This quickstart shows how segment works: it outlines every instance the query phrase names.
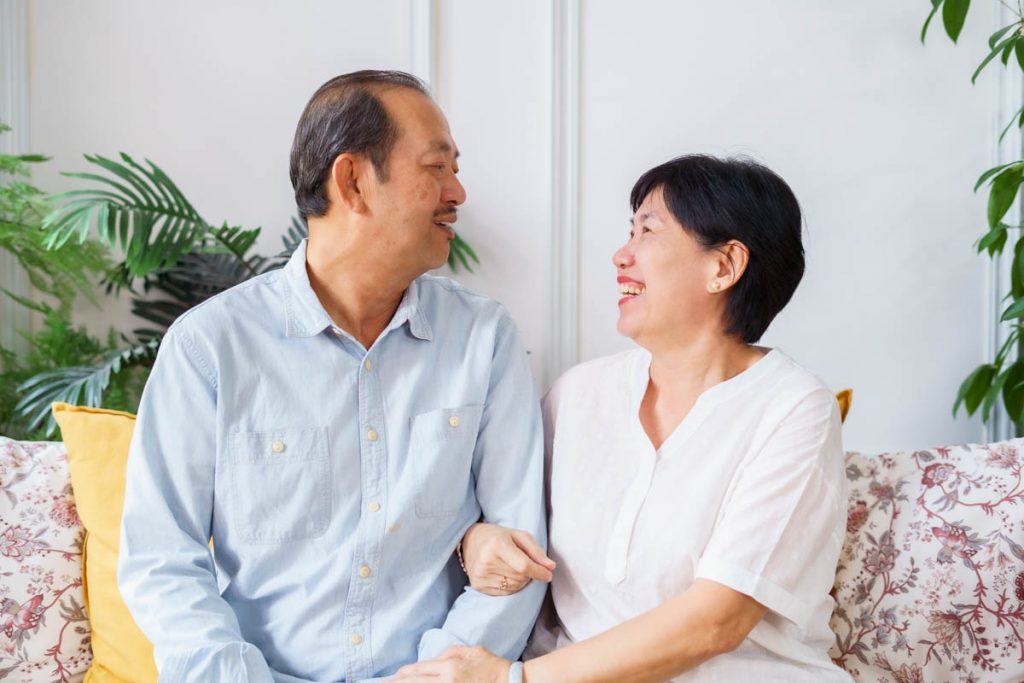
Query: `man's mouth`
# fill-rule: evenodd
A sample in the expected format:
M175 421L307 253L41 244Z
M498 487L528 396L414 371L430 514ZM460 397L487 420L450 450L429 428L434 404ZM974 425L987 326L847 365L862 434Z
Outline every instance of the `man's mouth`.
M447 231L450 235L450 237L454 237L455 232L452 224L457 220L457 216L451 215L449 216L441 216L436 218L433 222L435 226Z

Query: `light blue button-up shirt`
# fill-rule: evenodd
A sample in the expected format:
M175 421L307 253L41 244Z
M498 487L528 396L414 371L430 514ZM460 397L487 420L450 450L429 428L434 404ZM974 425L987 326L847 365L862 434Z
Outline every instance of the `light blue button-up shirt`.
M445 278L425 275L412 282L389 325L368 350L333 324L308 283L304 242L284 269L255 278L200 305L179 318L166 335L142 399L128 463L119 570L119 588L136 621L154 645L160 680L251 683L308 681L355 682L390 676L403 664L436 656L452 644L480 644L504 657L519 657L539 609L546 586L535 583L511 597L487 597L469 588L453 552L468 527L479 519L527 530L545 545L542 438L538 404L524 349L509 315L501 306Z

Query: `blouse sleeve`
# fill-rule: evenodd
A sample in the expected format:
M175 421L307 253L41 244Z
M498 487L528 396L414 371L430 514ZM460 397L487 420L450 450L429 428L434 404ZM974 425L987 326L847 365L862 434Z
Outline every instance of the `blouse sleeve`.
M720 583L748 596L802 628L807 628L825 594L831 590L843 538L845 511L845 483L838 406L832 394L822 387L801 400L785 417L778 421L762 447L742 464L721 510L709 542L698 563L695 576Z

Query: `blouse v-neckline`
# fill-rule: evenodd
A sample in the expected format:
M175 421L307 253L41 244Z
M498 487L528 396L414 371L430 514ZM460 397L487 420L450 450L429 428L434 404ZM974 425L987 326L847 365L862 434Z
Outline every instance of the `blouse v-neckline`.
M671 445L682 442L697 429L711 408L749 385L772 368L783 354L775 348L768 348L766 353L746 369L735 375L704 390L697 398L687 413L665 438L659 447L655 448L640 419L640 409L650 381L651 354L645 350L638 354L633 374L632 388L630 398L630 412L634 430L657 459L672 452Z

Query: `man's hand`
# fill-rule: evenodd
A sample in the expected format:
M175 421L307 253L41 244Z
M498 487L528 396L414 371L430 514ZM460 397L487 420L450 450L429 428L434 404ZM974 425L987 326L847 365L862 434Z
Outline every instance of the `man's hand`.
M529 533L492 524L479 523L472 526L465 534L462 545L463 560L472 587L479 592L492 596L505 596L520 591L532 580L550 582L556 563L549 558Z
M507 683L511 662L495 655L483 647L450 647L438 658L405 666L398 670L393 680L409 683Z

